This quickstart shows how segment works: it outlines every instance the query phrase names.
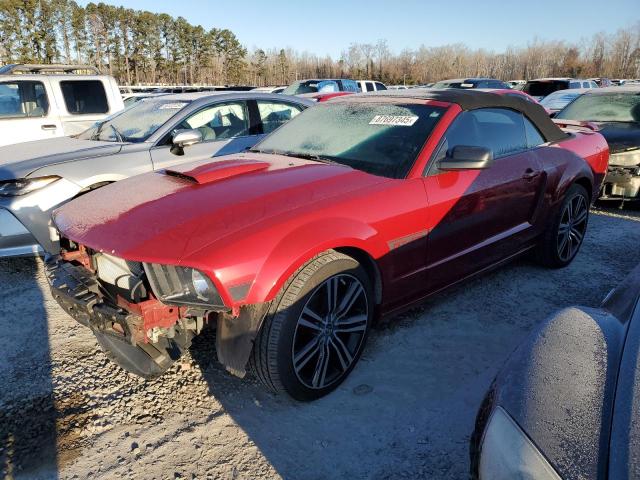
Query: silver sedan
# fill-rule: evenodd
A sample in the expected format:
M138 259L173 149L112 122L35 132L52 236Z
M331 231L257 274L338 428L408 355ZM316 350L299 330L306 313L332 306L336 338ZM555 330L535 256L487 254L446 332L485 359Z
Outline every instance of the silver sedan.
M253 92L207 92L199 93L167 95L145 99L77 136L36 141L0 148L0 257L34 255L43 250L54 253L59 249L57 234L51 223L51 212L60 205L88 191L131 176L180 164L243 151L253 146L263 137L314 103L308 100L283 95Z

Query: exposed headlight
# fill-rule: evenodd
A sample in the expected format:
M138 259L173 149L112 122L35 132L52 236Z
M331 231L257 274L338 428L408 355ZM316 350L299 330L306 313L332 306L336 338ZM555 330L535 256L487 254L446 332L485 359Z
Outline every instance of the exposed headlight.
M155 296L164 303L186 306L207 307L224 307L224 303L213 283L207 275L195 269L177 266L154 264L144 264L144 268Z
M47 176L45 177L17 179L0 182L0 196L8 197L24 195L44 187L60 179L58 176Z
M624 152L612 154L610 155L609 164L612 165L619 166L632 167L640 165L640 149L635 149Z
M498 407L493 411L484 435L481 448L479 474L480 480L510 480L514 479L533 480L561 480L561 478L542 454L515 422L502 408Z

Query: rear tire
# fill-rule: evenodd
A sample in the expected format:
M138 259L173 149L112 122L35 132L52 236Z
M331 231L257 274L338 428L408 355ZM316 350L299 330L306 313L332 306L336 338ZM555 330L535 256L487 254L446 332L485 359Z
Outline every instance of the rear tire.
M588 223L590 200L586 189L578 184L574 184L568 190L558 210L549 223L538 245L537 254L537 261L544 266L551 268L561 268L570 264L577 254L583 242Z
M296 400L309 401L322 397L337 388L355 367L365 345L372 321L374 308L371 282L365 270L355 259L330 249L314 258L292 275L272 304L255 341L250 363L251 370L267 388L277 393L285 392Z
M107 357L122 368L131 373L147 379L156 378L165 373L183 354L189 347L193 336L192 332L177 332L174 338L161 337L157 343L152 343L133 345L122 339L94 330L93 332L101 348Z

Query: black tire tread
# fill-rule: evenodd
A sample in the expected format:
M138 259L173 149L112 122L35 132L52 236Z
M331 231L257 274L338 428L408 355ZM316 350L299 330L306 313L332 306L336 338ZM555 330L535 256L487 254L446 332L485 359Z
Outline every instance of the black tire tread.
M250 358L249 365L251 371L265 387L275 393L286 393L277 368L277 344L286 314L285 310L298 299L301 291L310 279L320 268L328 263L339 260L350 260L356 262L353 258L333 250L327 250L314 257L294 272L271 303L260 330L254 342L254 347Z
M566 200L572 196L576 191L581 191L587 199L587 208L589 208L590 202L590 198L586 189L582 186L576 183L569 188L559 207L548 224L539 242L536 251L536 259L538 263L547 268L551 268L555 269L564 267L568 265L559 262L554 253L556 248L557 238L557 230Z

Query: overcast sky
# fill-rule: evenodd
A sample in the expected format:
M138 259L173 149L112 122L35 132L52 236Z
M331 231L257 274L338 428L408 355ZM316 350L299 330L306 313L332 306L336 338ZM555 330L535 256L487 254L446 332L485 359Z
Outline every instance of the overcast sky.
M367 43L386 38L390 48L396 53L405 48L418 48L421 44L433 46L462 42L470 47L501 51L510 46L524 46L534 38L577 42L598 32L612 33L622 27L627 27L640 20L640 0L581 0L550 0L485 2L461 0L435 2L415 0L390 1L374 0L321 0L309 1L259 0L226 1L167 0L102 0L106 3L185 17L191 24L199 24L206 28L229 28L247 48L259 47L264 49L288 47L321 55L329 54L335 58L353 42ZM81 0L80 4L86 5L87 1Z

